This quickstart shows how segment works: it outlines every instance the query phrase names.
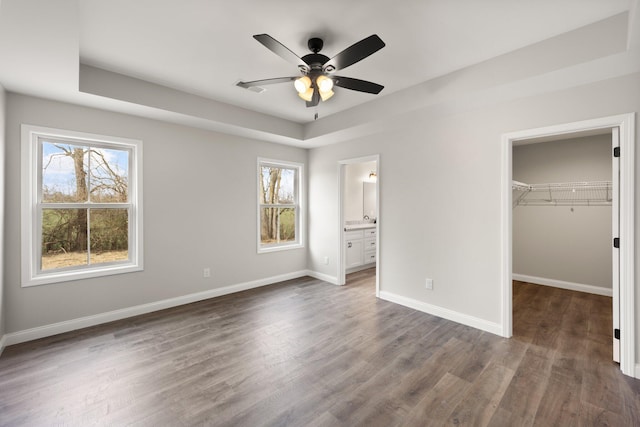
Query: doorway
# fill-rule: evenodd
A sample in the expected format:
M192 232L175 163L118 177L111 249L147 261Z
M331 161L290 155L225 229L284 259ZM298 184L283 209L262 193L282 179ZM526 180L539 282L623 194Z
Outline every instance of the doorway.
M612 147L619 145L611 129L603 129L600 133L586 136L574 134L543 142L528 140L523 144L514 144L512 154L513 197L512 236L514 338L561 352L570 347L591 349L583 354L598 355L600 361L611 360L611 347L614 343L613 359L617 361L618 340L614 341L612 313L613 265L618 265L612 255L618 251L612 246L612 235L618 236L618 217L613 215L614 195L613 186L617 187L617 162L612 162ZM567 357L575 356L569 351Z
M371 270L375 269L375 296L379 297L380 221L380 179L379 175L380 165L379 155L342 160L338 162L339 206L339 218L340 234L338 255L338 285L345 285L347 281L347 273L354 273L360 270L369 272L351 277L359 277L363 274L371 276Z
M625 375L635 376L635 336L634 313L635 309L634 280L634 133L635 114L622 115L504 134L502 140L502 243L502 322L502 336L511 337L513 330L512 276L513 270L513 202L512 187L513 180L512 163L513 146L515 145L589 134L609 132L619 137L619 198L613 207L614 212L618 207L619 225L617 256L612 262L618 262L618 267L614 266L613 306L614 316L613 325L619 325L615 334L619 339L620 368ZM619 277L618 284L614 282ZM619 276L615 274L617 269Z

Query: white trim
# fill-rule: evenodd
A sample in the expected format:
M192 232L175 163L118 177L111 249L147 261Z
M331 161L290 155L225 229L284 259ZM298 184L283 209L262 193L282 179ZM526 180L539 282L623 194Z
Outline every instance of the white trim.
M502 336L508 338L512 336L513 332L512 309L512 179L512 151L513 144L507 135L502 135L501 179L501 288L501 314ZM505 191L508 187L509 191Z
M381 299L405 306L425 313L439 317L491 333L497 335L502 335L502 328L500 324L482 319L438 306L402 296L385 291L380 291L380 297Z
M375 263L367 263L369 264L364 264L346 269L344 273L349 274L369 269L375 267Z
M621 149L620 166L620 209L619 213L620 217L619 229L620 233L620 247L619 251L620 269L620 293L619 297L620 307L620 322L621 338L620 343L621 371L627 375L633 375L636 360L635 347L636 330L635 325L635 241L635 153L635 113L620 117L620 145Z
M256 215L257 227L256 231L257 247L257 253L260 254L301 248L305 248L305 234L306 226L305 221L304 200L305 196L304 189L304 164L296 162L277 160L267 158L257 157L257 167L255 173L257 174L256 201L257 206ZM260 169L262 164L278 167L285 168L297 169L297 178L294 184L296 195L296 200L293 207L296 213L296 241L262 246L261 241L261 212L260 187L262 178Z
M501 275L501 290L502 309L501 317L503 336L508 337L512 336L512 192L511 188L512 172L512 148L514 143L522 143L536 138L565 135L587 131L618 127L620 131L620 146L621 150L620 167L620 250L620 329L621 333L620 348L620 367L623 374L631 376L635 374L635 267L634 260L635 240L634 221L635 209L634 180L635 156L634 152L635 140L635 112L619 115L508 133L502 135L501 196L501 252L502 256Z
M0 356L1 356L4 349L8 344L7 343L7 335L2 335L4 336L0 337Z
M324 281L334 285L338 285L339 283L338 278L333 276L332 276L322 273L314 271L308 270L307 275L316 279Z
M140 305L98 314L69 320L11 333L5 335L2 342L7 346L42 338L58 334L135 316L182 305L243 291L310 275L308 271L302 270L295 272L289 273L223 287Z
M338 219L339 233L337 257L337 269L338 285L346 285L346 253L344 248L345 236L345 232L344 228L345 220L344 211L345 207L344 198L344 185L346 173L345 165L349 164L349 160L343 162L339 161L338 164L337 184L338 186L337 190L338 198Z
M640 379L640 363L639 363L635 365L635 373L634 377L638 379Z
M611 288L598 287L598 286L570 282L553 279L524 275L513 273L512 278L518 281L547 286L564 289L599 295L611 297L613 293Z
M611 238L619 237L620 233L620 217L619 213L620 203L620 159L611 155L612 185L612 193L611 214L612 218L611 225ZM620 251L613 249L611 253L612 277L612 327L613 331L620 328ZM613 361L620 364L620 340L613 333L611 338L612 346ZM619 132L619 128L611 128L611 150L620 149L619 143L620 139Z
M142 156L143 142L139 140L23 124L21 128L21 214L23 220L21 224L21 286L25 287L139 271L143 271L143 231ZM126 204L131 209L129 225L129 260L121 263L82 268L42 272L38 269L40 250L40 230L38 230L39 221L34 219L37 215L38 196L39 192L37 174L39 152L37 139L42 136L74 142L126 148L131 151L129 178L129 195L130 203Z

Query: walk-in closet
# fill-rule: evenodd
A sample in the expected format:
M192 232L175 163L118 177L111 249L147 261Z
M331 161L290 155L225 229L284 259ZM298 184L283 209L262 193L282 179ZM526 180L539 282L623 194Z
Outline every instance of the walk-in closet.
M593 334L591 340L602 344L599 348L610 350L612 318L611 311L612 279L612 204L614 200L612 177L612 137L609 133L533 143L513 147L513 230L514 336L520 336L551 348L564 345L571 336Z

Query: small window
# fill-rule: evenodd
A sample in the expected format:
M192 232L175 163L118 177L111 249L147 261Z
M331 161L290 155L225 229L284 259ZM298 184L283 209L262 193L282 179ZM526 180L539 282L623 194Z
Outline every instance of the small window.
M302 247L300 195L303 165L295 163L258 159L258 252L263 252Z
M141 270L142 266L141 235L141 141L131 140L23 125L23 132L23 242L23 287Z

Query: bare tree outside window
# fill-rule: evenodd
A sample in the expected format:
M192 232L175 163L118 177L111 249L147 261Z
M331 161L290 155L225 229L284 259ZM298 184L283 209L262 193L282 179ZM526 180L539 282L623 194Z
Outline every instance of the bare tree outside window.
M260 244L266 246L297 242L297 227L298 179L299 169L295 167L287 167L275 164L260 163L258 171L259 175L259 186Z
M41 269L46 270L128 260L129 209L128 203L129 151L97 146L76 145L54 140L42 140L40 146L42 159L41 178L41 222L42 226Z

